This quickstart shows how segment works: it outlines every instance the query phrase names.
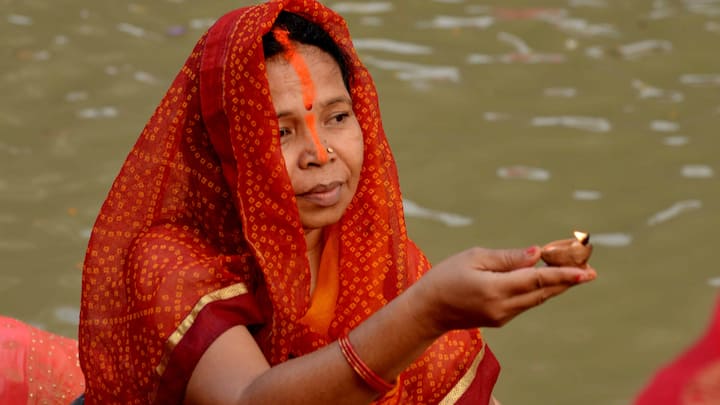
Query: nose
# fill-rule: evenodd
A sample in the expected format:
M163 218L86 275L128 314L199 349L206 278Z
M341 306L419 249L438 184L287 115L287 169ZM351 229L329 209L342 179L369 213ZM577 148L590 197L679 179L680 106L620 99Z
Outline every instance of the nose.
M305 128L303 139L304 143L303 154L300 161L302 167L308 167L314 165L325 165L329 160L328 152L320 140L315 120L315 114L309 113L305 115Z

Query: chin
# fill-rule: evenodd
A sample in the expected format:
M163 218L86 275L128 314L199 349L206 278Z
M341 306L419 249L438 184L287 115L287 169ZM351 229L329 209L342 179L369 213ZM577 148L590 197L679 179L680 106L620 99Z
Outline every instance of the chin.
M319 212L305 213L306 214L301 213L300 219L304 229L307 230L323 228L336 223L341 219L346 207L330 207Z

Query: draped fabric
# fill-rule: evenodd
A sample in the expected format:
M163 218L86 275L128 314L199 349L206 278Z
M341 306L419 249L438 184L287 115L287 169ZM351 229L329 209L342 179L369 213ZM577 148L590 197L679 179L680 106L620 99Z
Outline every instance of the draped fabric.
M651 405L655 404L672 405L703 405L720 404L720 295L719 295L707 330L682 353L670 361L657 371L635 399L634 405Z
M280 0L236 10L225 15L200 39L134 145L110 191L94 226L84 263L80 332L80 358L87 384L86 403L180 403L188 380L199 358L216 337L234 325L247 325L271 365L308 353L336 340L406 289L430 267L427 260L407 237L396 166L381 124L377 95L372 79L355 52L344 20L322 4L308 0ZM281 151L277 121L268 86L261 37L270 30L281 9L293 12L320 25L349 57L351 97L364 137L364 160L357 192L339 223L326 233L333 239L335 298L332 316L320 327L304 318L310 306L310 273L302 227ZM437 341L399 377L398 388L380 401L388 403L437 403L452 392L467 399L487 401L499 369L477 330L450 332Z
M76 340L56 335L11 318L0 317L0 404L32 404L67 405L84 391L84 381L78 360L78 346Z

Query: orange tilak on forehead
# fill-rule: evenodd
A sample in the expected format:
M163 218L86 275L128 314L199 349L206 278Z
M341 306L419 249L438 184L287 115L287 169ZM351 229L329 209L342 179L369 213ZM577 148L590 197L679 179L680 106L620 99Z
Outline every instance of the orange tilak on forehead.
M276 28L272 30L275 38L284 48L283 56L290 64L294 69L300 80L303 96L304 107L308 112L305 117L305 120L310 132L317 151L318 158L322 164L328 162L328 155L319 138L316 127L315 116L309 112L313 106L313 101L315 97L315 88L308 68L302 56L298 53L295 45L289 40L289 33L286 29Z

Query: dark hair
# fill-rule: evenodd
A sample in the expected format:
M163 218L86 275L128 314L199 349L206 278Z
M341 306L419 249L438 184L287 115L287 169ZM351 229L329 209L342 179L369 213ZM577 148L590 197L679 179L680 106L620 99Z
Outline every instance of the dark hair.
M350 90L349 79L350 81L350 74L345 54L333 40L328 33L318 25L296 14L285 11L281 11L273 26L286 29L291 40L307 45L316 46L331 56L339 66L345 87ZM277 41L272 30L262 37L265 59L269 59L285 51L284 47Z

